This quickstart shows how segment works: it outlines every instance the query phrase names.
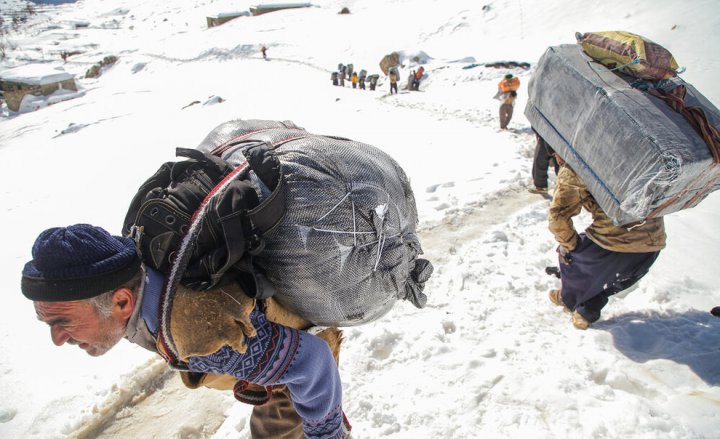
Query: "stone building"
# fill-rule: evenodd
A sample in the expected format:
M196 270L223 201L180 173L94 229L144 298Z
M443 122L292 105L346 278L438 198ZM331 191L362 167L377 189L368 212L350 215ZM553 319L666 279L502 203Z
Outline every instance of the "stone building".
M0 72L0 88L8 107L11 111L18 112L20 108L23 97L29 94L37 96L48 96L59 90L78 91L77 85L73 76L60 68L53 68L44 64L32 64L1 71Z

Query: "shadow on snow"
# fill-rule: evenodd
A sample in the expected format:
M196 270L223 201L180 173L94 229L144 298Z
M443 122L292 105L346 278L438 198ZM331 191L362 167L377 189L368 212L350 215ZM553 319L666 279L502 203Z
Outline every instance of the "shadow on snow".
M662 314L658 313L628 313L594 324L592 328L610 332L614 339L615 347L633 361L641 363L656 359L665 359L686 365L704 381L710 385L720 385L720 320L709 313L696 310L691 310L683 313L671 312Z

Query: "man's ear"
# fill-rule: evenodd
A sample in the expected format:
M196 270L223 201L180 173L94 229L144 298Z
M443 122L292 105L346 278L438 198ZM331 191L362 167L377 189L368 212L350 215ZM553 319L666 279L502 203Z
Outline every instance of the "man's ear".
M113 298L112 315L120 319L124 322L130 319L136 304L136 297L129 288L120 288L113 293Z

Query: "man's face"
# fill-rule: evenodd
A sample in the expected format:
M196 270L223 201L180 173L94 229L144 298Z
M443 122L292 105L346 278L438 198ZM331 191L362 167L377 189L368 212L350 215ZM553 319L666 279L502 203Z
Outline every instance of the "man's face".
M37 318L50 326L52 340L58 347L66 343L77 345L92 356L99 356L104 354L124 337L125 322L116 318L114 312L108 317L100 316L94 306L86 301L50 302L34 302Z

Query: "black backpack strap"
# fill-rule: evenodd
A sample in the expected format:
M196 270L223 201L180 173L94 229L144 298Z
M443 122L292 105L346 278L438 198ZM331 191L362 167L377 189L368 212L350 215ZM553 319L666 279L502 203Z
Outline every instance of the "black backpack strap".
M271 192L261 201L256 198L256 193L247 181L239 180L233 181L223 193L214 195L207 217L209 221L219 225L218 244L222 245L222 266L200 267L209 274L210 278L204 281L191 282L188 286L199 289L206 289L223 282L227 272L237 279L250 297L270 297L275 291L266 279L257 273L252 262L252 256L261 253L265 246L265 235L271 232L284 218L286 210L286 185L282 175L280 163L266 143L259 143L242 151L250 167L257 177ZM209 156L225 165L226 161L215 156Z
M249 296L259 299L268 298L275 293L274 287L256 268L252 262L252 257L262 252L265 246L265 236L270 233L284 218L287 207L287 187L283 177L280 163L270 150L267 145L263 143L249 148L243 152L252 169L260 180L270 189L271 193L254 208L247 211L239 212L232 211L230 215L222 217L221 222L225 244L228 255L226 265L219 270L220 278L214 279L213 282L220 282L224 273L232 268L235 278ZM237 246L240 242L244 243L243 247Z
M250 147L243 152L248 160L251 168L257 176L272 192L257 207L246 212L255 236L260 237L272 231L283 219L287 208L286 201L287 197L286 185L282 175L282 167L279 161L270 150L275 147L264 142ZM250 251L254 250L252 244Z
M281 178L278 184L269 197L264 200L259 206L249 211L247 216L255 230L261 233L261 236L271 232L282 220L285 216L287 205L286 200L287 194L285 181Z
M186 148L176 148L176 156L189 158L201 162L210 163L214 165L218 173L223 174L229 174L233 169L233 167L219 157L194 149Z
M251 255L246 255L233 266L234 279L242 288L247 295L258 300L266 299L274 295L276 292L274 285L269 281L263 273L261 273L253 263Z

